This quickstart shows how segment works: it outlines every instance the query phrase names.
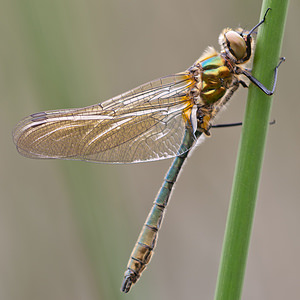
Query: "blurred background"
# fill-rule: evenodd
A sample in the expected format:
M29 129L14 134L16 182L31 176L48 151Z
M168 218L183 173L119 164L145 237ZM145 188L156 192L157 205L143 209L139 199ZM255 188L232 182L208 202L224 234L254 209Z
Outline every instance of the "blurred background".
M185 70L199 57L209 44L219 49L217 38L223 28L240 26L250 29L259 21L260 1L220 1L188 0L184 1L158 0L151 1L55 0L4 0L1 5L0 18L1 43L0 52L0 92L1 98L0 121L1 144L0 199L1 203L0 218L0 300L121 299L213 299L234 169L241 128L214 129L211 137L195 151L189 159L172 196L160 235L157 249L151 264L129 294L125 296L119 290L130 253L171 161L165 161L132 165L110 165L71 161L39 160L26 159L18 154L12 141L11 132L16 123L25 116L38 111L85 106L101 102L155 78ZM291 1L282 51L287 60L281 67L271 116L277 121L269 131L242 299L295 299L299 295L300 243L299 235L300 221L299 95L298 91L300 62L299 55L300 3ZM247 91L240 89L233 98L229 107L218 120L222 123L238 122L243 119Z

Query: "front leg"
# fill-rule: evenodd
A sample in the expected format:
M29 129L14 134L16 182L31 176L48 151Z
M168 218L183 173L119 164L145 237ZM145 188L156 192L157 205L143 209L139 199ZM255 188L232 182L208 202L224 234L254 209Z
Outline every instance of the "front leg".
M254 77L247 71L243 69L239 69L241 75L242 74L244 75L253 83L259 88L267 95L273 95L275 90L277 81L278 69L281 64L281 63L285 61L285 57L281 57L279 62L274 71L274 80L272 89L270 90L267 88L259 81Z
M239 84L243 85L242 86L242 87L246 88L250 87L242 80L239 80Z

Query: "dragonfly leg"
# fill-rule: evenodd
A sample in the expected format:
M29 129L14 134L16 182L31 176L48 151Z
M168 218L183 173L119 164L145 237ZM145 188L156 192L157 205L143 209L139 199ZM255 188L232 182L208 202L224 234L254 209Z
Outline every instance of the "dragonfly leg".
M239 80L239 84L243 85L242 86L242 87L247 88L248 88L248 86L243 80Z
M271 8L267 8L267 9L262 20L249 31L248 36L250 36L254 31L255 33L255 29L259 27L259 26L265 22L266 17L267 13L271 10Z
M281 64L281 63L285 61L285 57L281 57L279 62L277 66L275 67L274 74L273 86L271 90L270 90L264 86L261 82L254 77L248 72L245 70L241 69L241 74L245 75L249 80L253 83L267 95L271 96L272 95L274 94L276 86L277 81L278 69Z
M236 123L220 124L212 125L211 128L222 128L229 127L242 126L243 124L242 122L238 122ZM275 119L271 121L270 120L269 125L274 125L276 123Z

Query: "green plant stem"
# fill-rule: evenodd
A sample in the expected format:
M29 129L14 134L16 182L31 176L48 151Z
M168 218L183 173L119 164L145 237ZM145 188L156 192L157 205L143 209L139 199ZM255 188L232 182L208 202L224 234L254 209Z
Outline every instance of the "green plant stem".
M228 215L217 283L215 294L215 300L237 300L241 298L243 282L246 265L256 200L261 172L266 139L270 114L272 97L266 95L255 86L250 84L247 104L235 172L230 205ZM260 20L262 19L268 7L271 8L266 18L266 22L259 27L253 67L253 75L267 87L272 86L274 68L278 64L282 41L288 4L288 0L268 0L263 2Z

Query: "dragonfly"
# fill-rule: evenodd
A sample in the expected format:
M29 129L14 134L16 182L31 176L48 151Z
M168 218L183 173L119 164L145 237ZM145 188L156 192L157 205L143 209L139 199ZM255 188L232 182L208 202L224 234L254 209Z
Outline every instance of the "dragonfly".
M18 123L13 132L14 142L19 153L26 157L44 159L64 159L111 163L135 163L175 158L165 178L129 259L120 290L127 293L138 280L150 261L157 241L159 231L170 196L172 190L182 167L190 151L201 137L210 136L210 130L213 126L214 118L230 99L239 86L248 87L244 80L246 78L267 95L272 95L275 91L278 69L284 58L281 58L274 70L274 80L272 89L268 89L258 80L251 75L251 71L245 67L254 49L254 41L252 35L258 27L265 22L269 8L260 22L249 31L239 28L235 30L228 28L224 29L219 37L221 51L217 52L214 48L208 47L201 57L190 67L186 71L163 77L145 84L104 102L83 108L46 111L32 114Z

